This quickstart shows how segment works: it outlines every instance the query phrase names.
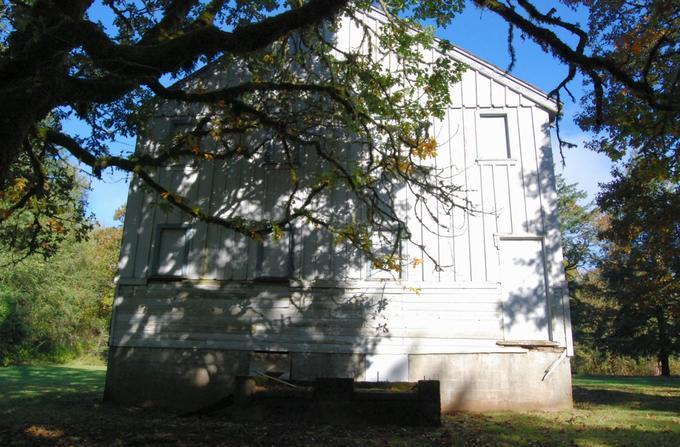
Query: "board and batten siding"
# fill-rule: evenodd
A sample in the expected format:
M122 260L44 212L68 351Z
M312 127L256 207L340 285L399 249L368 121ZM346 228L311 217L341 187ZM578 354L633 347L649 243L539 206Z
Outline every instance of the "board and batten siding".
M457 58L468 66L460 82L451 85L452 104L443 118L432 121L431 135L438 141L437 157L427 162L447 171L476 211L455 210L444 225L433 225L425 212L421 219L407 218L415 242L424 244L442 268L438 269L413 243L405 243L402 255L407 259L421 258L419 265L405 265L398 279L375 273L350 247L333 244L330 237L303 223L289 229L281 240L259 243L227 229L191 220L177 211L166 212L136 178L131 182L122 246L119 278L111 342L115 346L149 346L287 351L401 354L505 351L519 348L498 347L496 341L510 339L550 339L571 350L569 311L562 262L549 127L556 110L544 94L467 53L454 48ZM287 184L287 173L243 158L235 163L208 161L164 168L155 173L159 181L223 217L242 212L259 219L273 209L277 185ZM153 151L155 143L169 137L180 123L171 117L157 118L138 140L138 150ZM357 28L345 23L339 30L338 41L349 47L357 44ZM341 208L347 203L346 192L334 191L328 198L331 206ZM402 190L402 199L413 213L413 198ZM274 277L288 280L264 282L257 279ZM301 160L301 166L313 166L314 159ZM368 17L377 29L381 18Z

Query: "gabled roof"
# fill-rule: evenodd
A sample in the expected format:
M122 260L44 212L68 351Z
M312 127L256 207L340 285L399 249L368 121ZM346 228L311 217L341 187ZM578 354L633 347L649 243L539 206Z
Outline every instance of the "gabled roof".
M476 56L470 52L455 45L452 46L453 57L459 62L469 67L473 70L481 73L500 84L527 98L532 102L548 111L552 116L556 115L558 111L558 102L541 89L527 82L520 79L497 66ZM371 13L366 13L382 23L388 19L384 12L375 7L371 7Z
M526 98L540 107L549 112L552 119L558 114L558 102L541 89L527 82L520 79L499 67L491 63L480 58L468 51L453 44L452 46L453 57L459 62L467 66L471 69L484 75L503 86ZM208 70L215 68L217 61L213 61L185 78L178 81L171 86L176 88L184 85L191 80L205 75ZM383 23L388 20L384 12L374 6L366 15L378 21Z
M548 96L547 93L535 86L512 75L495 65L481 59L467 51L461 48L454 46L453 50L456 56L460 57L460 61L474 70L481 72L500 84L505 86L526 97L553 114L558 113L558 104L556 100Z

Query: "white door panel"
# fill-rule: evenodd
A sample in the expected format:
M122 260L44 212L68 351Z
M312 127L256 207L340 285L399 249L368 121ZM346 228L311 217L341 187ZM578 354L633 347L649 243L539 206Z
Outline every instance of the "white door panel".
M501 241L501 259L503 302L504 336L506 340L549 340L549 321L543 245L541 240L531 239L509 239Z

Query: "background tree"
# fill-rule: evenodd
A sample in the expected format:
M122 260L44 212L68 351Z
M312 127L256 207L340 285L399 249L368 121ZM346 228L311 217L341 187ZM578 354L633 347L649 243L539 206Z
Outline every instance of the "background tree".
M607 184L598 201L608 212L608 224L599 234L606 242L604 255L599 263L601 274L607 284L608 296L618 307L613 326L612 347L621 352L632 354L656 355L662 375L671 375L669 357L680 353L680 236L680 196L678 183L673 184L664 179L649 179L642 183L635 182L639 174L616 171L613 183Z
M565 269L568 275L577 278L581 273L590 269L597 262L599 249L598 238L598 224L602 216L592 203L583 203L587 198L587 193L579 189L576 183L567 183L563 175L556 174L556 186L558 198L558 209L560 220L560 228L562 236L562 244L565 260Z
M612 333L612 322L617 308L606 296L606 288L597 268L599 261L603 254L601 243L598 239L598 232L604 218L600 211L590 202L585 202L587 195L585 191L578 189L578 184L568 184L562 175L557 174L556 179L562 245L565 259L564 264L570 295L570 307L575 347L575 361L573 367L576 372L583 368L591 373L594 365L602 361L602 351L608 350L608 340Z
M612 180L598 195L598 205L607 216L607 227L600 232L606 249L599 263L599 270L606 283L609 297L617 308L610 347L622 353L658 356L661 374L670 375L669 355L678 354L678 292L680 199L679 176L680 119L675 108L651 103L634 94L611 73L603 73L600 84L590 79L591 93L582 100L583 110L576 120L582 129L594 135L587 145L591 149L607 155L619 163ZM601 0L591 2L588 36L597 44L593 47L594 55L607 54L631 72L638 73L637 81L648 85L652 92L664 92L680 99L680 53L678 44L680 33L680 4L671 1L615 2ZM602 97L601 105L591 100L598 95Z
M680 330L678 319L680 308L677 279L680 262L680 220L677 187L666 182L652 181L632 186L631 179L635 177L616 170L614 181L606 185L598 200L610 211L604 215L590 203L582 204L587 195L573 184L567 184L561 176L557 176L558 201L565 259L565 267L570 290L575 340L578 346L577 355L590 362L611 361L613 355L638 358L652 356L657 359L660 373L667 376L671 374L670 358L680 352L679 338ZM634 187L634 193L623 188ZM631 197L622 202L620 196Z
M349 241L384 268L395 264L391 255L376 257L369 239L373 228L389 229L392 256L399 240L410 236L389 195L396 185L407 185L424 205L433 195L446 213L468 205L456 196L457 188L443 181L425 161L437 146L427 133L431 121L441 115L448 102L448 84L456 79L460 68L445 54L449 44L433 39L433 29L419 25L428 20L443 28L463 6L462 0L440 1L382 0L378 4L387 18L381 32L374 32L361 19L375 2L339 0L244 1L192 0L102 1L116 19L108 29L88 18L92 1L12 0L2 15L0 66L0 99L4 107L0 114L0 187L6 189L25 181L28 186L16 200L3 204L3 224L33 197L44 198L44 166L50 158L73 157L97 176L108 167L134 173L151 189L188 214L256 238L274 234L296 219L304 219L326 229L337 239ZM631 99L643 112L676 120L680 104L677 93L677 2L562 1L567 7L580 6L590 10L589 29L560 19L555 9L543 11L527 0L510 3L480 0L473 3L502 16L513 30L534 41L569 66L569 74L553 91L558 100L578 71L591 83L592 93L586 100L590 111L582 122L592 122L596 130L609 128L624 116L616 111L619 96ZM238 144L234 135L246 133L275 139L282 159L290 161L290 148L300 147L323 160L323 173L302 178L289 162L292 189L282 215L264 221L241 215L226 219L210 214L153 179L155 168L181 158L232 160L263 155L262 137L247 145ZM119 135L135 135L154 110L156 99L208 105L193 128L179 135L155 155L114 154L108 146ZM199 66L219 59L227 70L241 69L247 75L241 83L210 90L190 89L186 83L168 89L167 79L183 79ZM360 223L326 219L318 211L323 195L339 187L349 191L361 215ZM342 52L326 39L340 14L350 17L364 36L362 50ZM74 116L89 124L89 135L70 135L56 127L42 128L38 125L49 113L58 120ZM347 161L340 153L349 141L365 148L366 159ZM627 43L641 42L637 63L625 58ZM397 58L399 70L388 70L375 54ZM209 134L218 146L208 152L195 143ZM21 173L13 167L23 159L32 160L30 172ZM443 51L434 60L423 56L435 48Z
M528 1L518 0L519 8L497 1L476 1L506 19L513 26L543 45L569 66L569 73L553 93L559 98L562 91L569 95L568 84L580 70L585 80L587 94L581 99L582 111L577 118L577 124L592 136L586 147L608 156L618 164L613 179L598 196L598 205L607 218L608 225L599 235L606 243L596 271L590 272L580 286L581 298L590 295L590 304L600 308L580 309L586 303L586 299L576 300L575 312L586 318L600 311L600 322L611 321L612 327L600 326L596 336L608 343L608 347L626 355L658 355L661 374L670 375L669 355L678 354L678 259L680 184L679 170L680 126L678 107L680 100L680 5L677 1L657 0L640 1L612 0L565 1L568 6L588 8L588 27L584 28L558 18L555 8L543 14ZM573 35L577 40L576 46L560 45L558 36L550 31L551 26ZM578 258L579 251L567 243L567 252ZM609 303L602 300L604 290Z
M56 152L44 145L38 147L34 146L35 140L31 139L26 146L27 150L21 153L9 169L10 182L0 193L0 252L13 255L4 262L16 262L22 258L37 252L46 258L55 253L60 244L69 237L77 241L81 241L92 228L92 223L86 211L87 204L85 191L86 179L69 163ZM48 127L58 126L50 116L46 121L37 124L43 133Z
M100 356L107 345L109 320L113 302L114 286L122 230L118 228L98 228L91 231L87 240L76 241L71 235L62 241L60 249L47 260L40 253L29 256L19 263L9 263L10 253L0 251L0 365L25 362L37 359L56 361L66 361L80 355Z

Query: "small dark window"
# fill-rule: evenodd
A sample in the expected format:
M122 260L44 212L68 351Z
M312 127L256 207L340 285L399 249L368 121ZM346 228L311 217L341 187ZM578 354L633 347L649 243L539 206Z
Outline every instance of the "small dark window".
M294 264L293 260L294 254L294 234L289 228L285 228L281 236L277 240L272 236L262 241L257 246L256 273L256 279L286 279L293 278L294 274Z
M291 146L288 147L288 153L286 152L286 148L280 143L274 140L272 140L264 144L262 151L262 162L264 166L271 168L287 168L291 163L294 167L300 165L300 151L297 147Z
M181 278L186 276L188 248L189 227L178 225L158 225L157 230L155 252L154 276L166 278Z
M508 139L507 118L505 114L494 114L492 115L480 115L477 132L478 144L478 158L483 159L497 160L508 159L511 155L509 149Z

